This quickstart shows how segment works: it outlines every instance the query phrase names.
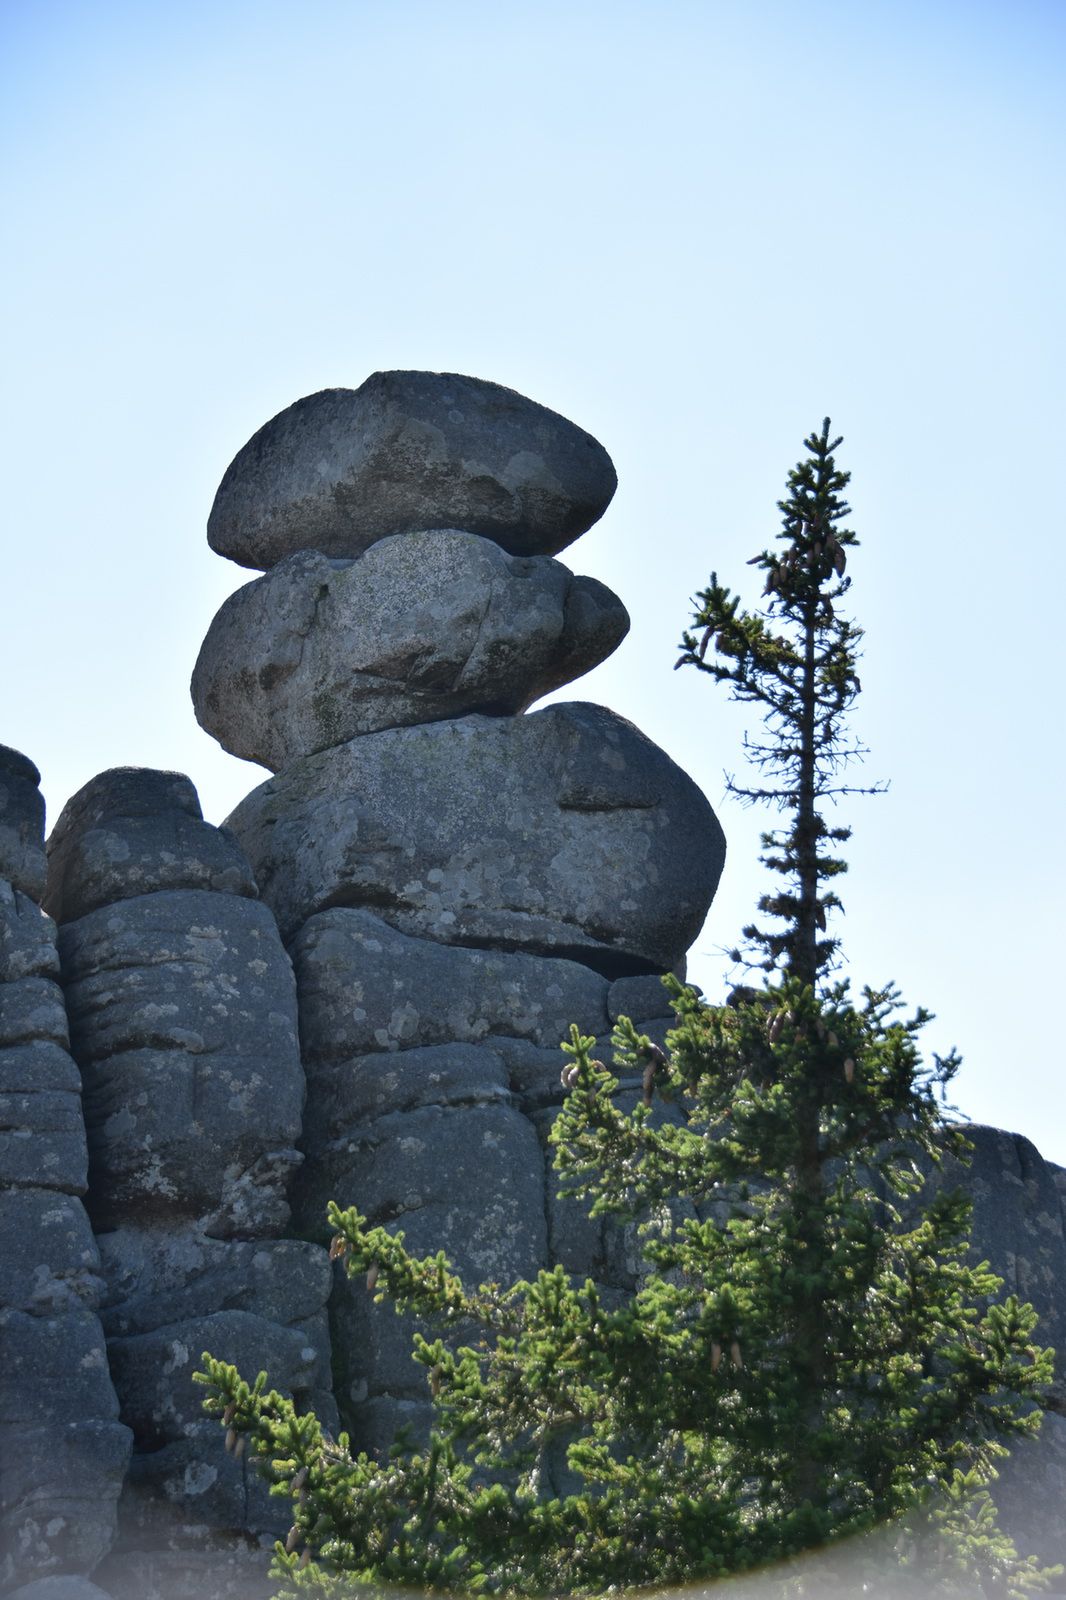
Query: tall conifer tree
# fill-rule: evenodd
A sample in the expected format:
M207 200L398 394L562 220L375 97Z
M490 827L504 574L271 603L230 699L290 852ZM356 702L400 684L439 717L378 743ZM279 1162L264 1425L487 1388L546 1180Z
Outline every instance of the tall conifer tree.
M839 942L830 930L848 828L827 822L826 805L851 789L842 770L858 749L847 733L861 633L841 613L853 536L827 420L790 476L777 542L752 560L765 578L763 614L749 612L712 576L680 657L763 709L764 732L748 745L757 780L732 792L782 811L783 825L763 836L763 861L783 882L759 902L768 923L744 930L745 953L764 980L714 1007L670 979L677 1020L664 1053L623 1019L615 1036L616 1068L643 1076L644 1095L629 1109L612 1072L591 1057L592 1041L573 1029L562 1078L568 1094L551 1135L564 1188L600 1215L639 1227L646 1270L640 1290L620 1303L554 1269L531 1283L465 1289L443 1258L412 1259L399 1236L368 1225L356 1209L330 1208L335 1253L379 1295L436 1323L479 1327L480 1340L456 1352L440 1339L415 1341L437 1403L437 1429L428 1449L399 1448L381 1464L324 1437L316 1419L206 1356L204 1380L234 1443L247 1436L278 1492L294 1497L294 1530L276 1562L282 1593L341 1592L350 1578L506 1593L581 1593L715 1576L793 1557L881 1528L876 1544L862 1543L872 1593L1023 1595L1046 1581L997 1528L987 1489L1007 1438L1035 1432L1051 1357L1032 1342L1036 1316L968 1257L968 1204L959 1192L923 1193L922 1174L966 1143L937 1103L959 1066L955 1054L924 1065L917 1043L927 1012L901 1019L894 989L865 990L858 1000L834 973ZM793 1592L827 1593L828 1575L799 1566ZM565 1456L572 1492L556 1493L553 1469Z

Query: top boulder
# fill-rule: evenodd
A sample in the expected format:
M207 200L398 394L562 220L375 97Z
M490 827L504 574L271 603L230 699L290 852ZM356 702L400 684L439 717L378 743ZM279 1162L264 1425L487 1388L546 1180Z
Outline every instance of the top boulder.
M208 521L208 541L215 551L245 566L265 570L299 549L314 549L333 557L355 558L375 542L390 535L439 527L457 528L492 539L514 556L552 555L569 545L603 515L618 482L609 456L593 437L561 416L501 385L465 376L412 371L373 373L358 390L328 389L297 401L262 427L237 454L224 475Z

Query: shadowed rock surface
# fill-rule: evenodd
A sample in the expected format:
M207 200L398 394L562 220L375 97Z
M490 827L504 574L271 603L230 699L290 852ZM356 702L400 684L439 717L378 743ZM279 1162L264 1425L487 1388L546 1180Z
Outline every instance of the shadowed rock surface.
M326 1308L332 1278L325 1251L305 1241L273 1239L218 1240L191 1226L142 1226L134 1219L101 1237L101 1262L109 1286L101 1314L125 1418L133 1428L139 1444L120 1506L120 1535L106 1580L117 1595L165 1549L193 1556L192 1568L212 1551L221 1573L235 1539L245 1544L245 1579L249 1591L266 1558L254 1552L260 1541L265 1551L288 1528L290 1509L269 1492L250 1463L227 1454L218 1424L201 1413L203 1391L190 1380L204 1349L244 1367L250 1362L269 1369L272 1384L290 1391L301 1405L312 1405L327 1427L337 1428L330 1383L329 1333Z
M614 972L668 968L680 959L703 922L724 862L724 837L712 810L692 781L635 727L601 707L573 702L509 720L476 717L369 735L294 763L251 794L228 819L254 868L261 893L289 939L315 911L339 904L368 907L401 931L438 941L569 956Z
M316 549L329 556L354 557L382 537L430 528L455 527L491 538L515 555L553 555L600 519L618 483L610 457L592 436L552 411L501 385L462 375L412 371L374 373L357 390L331 389L300 399L263 426L238 453L224 475L208 521L210 547L243 565L265 570L299 549Z
M219 1428L201 1413L202 1392L190 1380L205 1348L234 1361L258 1360L278 1383L333 1419L326 1303L331 1277L325 1253L312 1244L273 1239L289 1221L286 1182L296 1164L304 1089L291 966L269 909L258 901L250 869L233 838L203 822L194 788L182 774L118 768L91 781L66 807L51 841L50 901L66 919L58 934L73 1050L83 1073L90 1156L90 1208L101 1233L100 1271L107 1351L122 1421L134 1433L135 1449L121 1496L116 1542L99 1575L112 1593L150 1592L161 1551L190 1561L164 1564L177 1592L208 1554L223 1568L243 1549L246 1588L265 1567L258 1541L270 1545L289 1513L247 1465L226 1455Z
M10 1594L9 1600L110 1600L109 1596L95 1584L85 1578L69 1575L65 1575L36 1580L32 1583L18 1588Z
M0 744L0 879L39 902L43 894L45 878L44 831L45 807L39 787L40 773L34 764L20 752Z
M973 1202L973 1236L976 1259L987 1259L993 1270L1004 1279L1004 1292L1031 1302L1041 1318L1035 1338L1040 1345L1051 1345L1057 1350L1056 1376L1052 1394L1061 1413L1066 1418L1066 1227L1062 1191L1056 1181L1057 1170L1026 1137L981 1124L964 1129L973 1147L968 1164L951 1159L930 1172L930 1193L942 1188L963 1188Z
M454 1103L424 1105L361 1122L327 1144L317 1145L297 1197L298 1216L308 1230L327 1238L326 1203L355 1204L373 1222L401 1232L416 1255L434 1255L443 1248L459 1272L473 1282L492 1280L504 1283L532 1275L548 1264L543 1173L536 1133L528 1119L489 1085L489 1095L474 1101L467 1080ZM412 1360L412 1333L420 1324L410 1317L398 1317L390 1305L377 1305L361 1280L352 1282L338 1274L331 1315L338 1403L359 1447L368 1444L367 1424L381 1431L386 1415L397 1421L396 1403L428 1400L425 1368ZM445 1329L450 1341L462 1342L469 1330ZM364 1402L380 1400L373 1419L362 1414ZM442 1099L453 1086L443 1080L435 1087ZM481 1058L489 1053L475 1047L470 1053Z
M540 1101L560 1102L561 1041L573 1021L594 1034L607 1031L610 994L666 996L657 978L615 985L575 960L457 947L404 935L365 909L336 908L314 915L291 946L299 991L301 1044L309 1084L303 1141L306 1159L294 1189L294 1210L304 1230L326 1238L326 1201L355 1204L372 1220L403 1231L409 1248L428 1255L443 1247L467 1279L508 1281L532 1274L559 1256L548 1247L554 1175L546 1176L540 1139L546 1129L529 1117L520 1082L526 1053L538 1063ZM331 1311L338 1402L359 1446L384 1449L401 1422L424 1431L429 1418L424 1369L411 1360L411 1334L417 1325L339 1274Z
M0 753L0 1352L0 1590L60 1572L88 1573L106 1553L115 1535L118 1496L130 1457L131 1433L121 1424L97 1310L105 1290L97 1249L83 1204L87 1165L79 1072L70 1056L53 923L26 890L42 888L44 808L34 764L5 747Z
M98 1226L113 1226L134 1210L141 1218L161 1214L199 1218L212 1233L277 1232L288 1218L283 1188L294 1164L304 1088L298 1056L295 998L291 969L267 906L240 897L195 890L168 890L102 907L60 929L60 939L73 1048L82 1070L92 1166L89 1204Z
M612 652L628 630L629 618L619 599L595 579L576 577L549 557L514 558L488 540L451 528L383 539L352 563L334 561L314 551L302 551L230 596L212 622L192 676L192 696L198 720L230 753L277 770L294 759L383 728L438 721L477 711L511 715L592 668Z
M86 1187L87 1157L81 1098L81 1078L68 1050L68 1023L60 985L55 925L30 898L0 878L0 1182L7 1186L32 1186L82 1195Z

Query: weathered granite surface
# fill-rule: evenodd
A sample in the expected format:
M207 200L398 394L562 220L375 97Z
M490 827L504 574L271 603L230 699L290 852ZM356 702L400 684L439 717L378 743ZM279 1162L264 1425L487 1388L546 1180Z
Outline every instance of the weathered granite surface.
M633 725L598 706L568 702L510 720L476 716L368 735L293 763L246 798L227 819L253 866L261 893L289 939L314 912L336 905L366 906L401 931L444 943L478 945L571 957L613 972L669 968L681 958L703 921L724 863L725 838L709 804L689 778Z
M10 1592L7 1600L110 1600L109 1596L95 1584L86 1578L70 1575L41 1578Z
M514 555L554 555L589 528L605 511L618 482L609 456L591 436L556 413L500 385L454 374L396 371L373 373L357 390L331 389L300 399L261 428L238 453L224 475L208 521L208 541L215 551L247 566L266 569L298 549L316 549L330 556L353 557L380 538L429 528L456 527L493 539Z
M298 1214L307 1228L326 1238L325 1207L328 1199L357 1206L373 1221L403 1232L408 1246L420 1255L444 1249L458 1270L474 1282L493 1280L504 1283L535 1274L547 1261L543 1176L535 1130L520 1110L499 1098L475 1101L467 1099L386 1114L316 1148L297 1193ZM379 1397L390 1402L427 1399L425 1372L411 1357L412 1319L398 1317L389 1304L376 1305L364 1285L338 1276L331 1313L336 1395L345 1422L360 1445L368 1444L367 1426L382 1419L364 1416L362 1402ZM448 1336L461 1340L466 1330L452 1330Z
M665 999L659 979L622 980L622 988L575 960L445 945L405 935L365 909L335 908L312 916L292 943L299 995L301 1044L309 1084L303 1139L306 1161L294 1187L294 1207L302 1228L325 1239L327 1200L356 1204L372 1220L403 1231L409 1247L430 1255L442 1247L468 1279L506 1281L529 1275L559 1256L550 1250L549 1225L558 1214L540 1145L543 1127L526 1113L541 1101L524 1093L523 1070L530 1056L538 1068L535 1088L556 1107L560 1101L561 1042L573 1020L595 1035L608 1032L610 994ZM346 1424L364 1448L382 1448L401 1421L424 1431L428 1418L424 1370L410 1359L413 1323L339 1275L331 1309L338 1399Z
M61 927L60 940L73 1049L82 1071L92 1167L89 1202L97 1226L113 1226L134 1211L141 1220L155 1214L198 1218L211 1233L280 1232L288 1218L284 1187L297 1154L304 1085L298 1057L295 993L291 969L267 906L238 896L193 889L165 891L107 905Z
M86 1187L87 1160L80 1076L70 1056L54 924L30 895L43 889L44 809L34 765L6 747L0 754L0 873L0 912L0 1464L0 1590L64 1572L87 1573L106 1553L115 1535L117 1499L130 1456L131 1433L119 1422L119 1407L107 1363L104 1335L97 1311L105 1289L97 1249L81 1199Z
M24 754L5 745L0 745L0 879L39 902L43 891L45 878L44 829L44 801L39 788L40 772Z
M277 1536L287 1511L246 1464L226 1455L218 1427L202 1414L202 1392L190 1380L204 1349L233 1360L256 1359L328 1420L333 1416L326 1303L332 1278L325 1253L313 1244L274 1238L289 1223L287 1180L297 1164L304 1090L292 969L269 909L258 901L250 869L233 838L203 822L194 787L180 774L122 768L97 777L69 802L50 841L49 901L62 918L59 945L72 1049L81 1070L89 1145L89 1208L99 1230L100 1356L113 1377L123 1435L135 1448L123 1484L115 1541L98 1575L114 1595L147 1583L162 1552L190 1557L191 1567L166 1567L175 1582L209 1553L223 1566ZM265 1560L257 1553L244 1578L255 1582Z
M60 985L54 925L31 898L0 878L0 1185L64 1190L80 1196L86 1188L87 1158L79 1073L69 1054L68 1024Z
M513 558L489 540L454 529L436 529L382 539L356 561L337 561L309 549L295 554L227 599L211 625L192 675L192 696L198 720L230 753L277 770L294 759L380 729L442 720L474 712L511 716L595 666L614 650L629 628L628 613L615 595L595 579L577 577L548 557Z
M270 1493L249 1462L227 1455L217 1423L202 1414L203 1391L190 1380L205 1348L220 1358L269 1370L273 1386L289 1390L301 1404L313 1407L328 1428L337 1426L331 1389L329 1332L326 1309L332 1278L325 1251L308 1242L289 1239L218 1240L188 1224L141 1226L134 1220L100 1238L102 1267L109 1286L101 1314L123 1414L138 1442L120 1507L119 1534L106 1579L116 1594L164 1550L199 1556L211 1552L223 1569L235 1540L246 1545L245 1578L251 1585L265 1562L253 1553L260 1543L265 1551L288 1528L289 1508Z
M966 1164L950 1159L930 1173L928 1192L944 1187L962 1187L973 1200L973 1242L977 1259L985 1259L1004 1280L1004 1292L1031 1302L1041 1318L1036 1337L1040 1344L1054 1346L1058 1355L1053 1397L1061 1412L1066 1415L1066 1228L1062 1193L1056 1182L1056 1170L1026 1137L983 1125L971 1125L965 1131L972 1148Z
M255 898L257 891L252 874L235 841L225 832L204 822L197 794L189 778L179 773L137 768L116 768L103 772L86 784L65 806L48 840L48 878L44 906L58 922L67 923L116 902L171 889L214 891Z
M418 1046L480 1043L493 1034L504 1034L556 1048L574 1020L582 1019L598 1033L607 1031L608 980L576 961L511 952L457 947L401 933L373 912L351 908L337 908L316 914L304 924L291 947L299 992L301 1041L305 1057L315 1063L315 1077L308 1082L312 1097L324 1062L339 1062L372 1051L405 1051Z
M537 1058L548 1057L556 1092L562 1060L558 1045L573 1018L595 1031L605 1028L607 980L577 962L443 946L401 934L368 912L339 908L312 917L292 945L299 987L301 1040L309 1085L302 1147L310 1153L359 1124L389 1113L434 1104L509 1102L516 1087L504 1052L509 1044L523 1042Z
M104 1290L98 1247L82 1202L76 1196L37 1186L4 1187L0 1192L0 1277L5 1305L15 1310L46 1317L99 1306Z

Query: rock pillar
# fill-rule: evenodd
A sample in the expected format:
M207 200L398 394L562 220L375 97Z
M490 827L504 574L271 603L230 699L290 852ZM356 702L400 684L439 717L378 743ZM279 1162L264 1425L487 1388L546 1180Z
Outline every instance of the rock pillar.
M50 1576L86 1574L98 1566L114 1539L118 1497L130 1455L131 1431L119 1421L119 1403L110 1377L99 1310L106 1293L98 1250L81 1198L86 1191L87 1159L79 1072L71 1058L53 921L39 909L45 880L44 811L37 770L26 757L0 746L0 1350L0 1591Z
M287 1507L268 1495L254 1468L225 1454L220 1429L201 1414L203 1391L190 1381L204 1350L254 1371L269 1369L273 1383L332 1417L326 1301L331 1280L325 1253L314 1244L283 1237L290 1224L286 1185L301 1158L297 1148L304 1094L292 969L270 911L258 898L250 869L232 836L205 823L191 782L180 774L119 768L94 778L68 802L50 838L47 903L60 925L59 944L74 1054L81 1070L89 1150L88 1207L95 1227L105 1287L101 1314L122 1420L134 1435L134 1455L121 1504L118 1542L98 1577L118 1600L227 1593L227 1576L243 1596L253 1578L246 1559L285 1530Z
M571 702L524 714L535 700L604 660L628 630L628 615L615 595L552 558L604 512L616 480L603 447L565 419L501 387L452 374L378 373L356 391L331 390L300 401L262 428L226 472L208 526L213 548L265 573L229 597L210 628L192 678L197 718L227 749L276 772L228 818L293 956L308 1097L293 1203L301 1229L324 1238L326 1201L357 1204L372 1220L402 1230L414 1251L445 1249L463 1274L506 1282L558 1259L610 1276L602 1235L558 1207L542 1144L561 1093L559 1043L572 1021L599 1038L609 1033L620 995L637 1021L664 1012L659 974L677 967L702 923L722 866L725 842L711 808L688 778L630 723L599 706ZM410 1360L410 1329L338 1275L332 1309L338 1402L358 1444L383 1447L400 1421L425 1419L423 1371Z

